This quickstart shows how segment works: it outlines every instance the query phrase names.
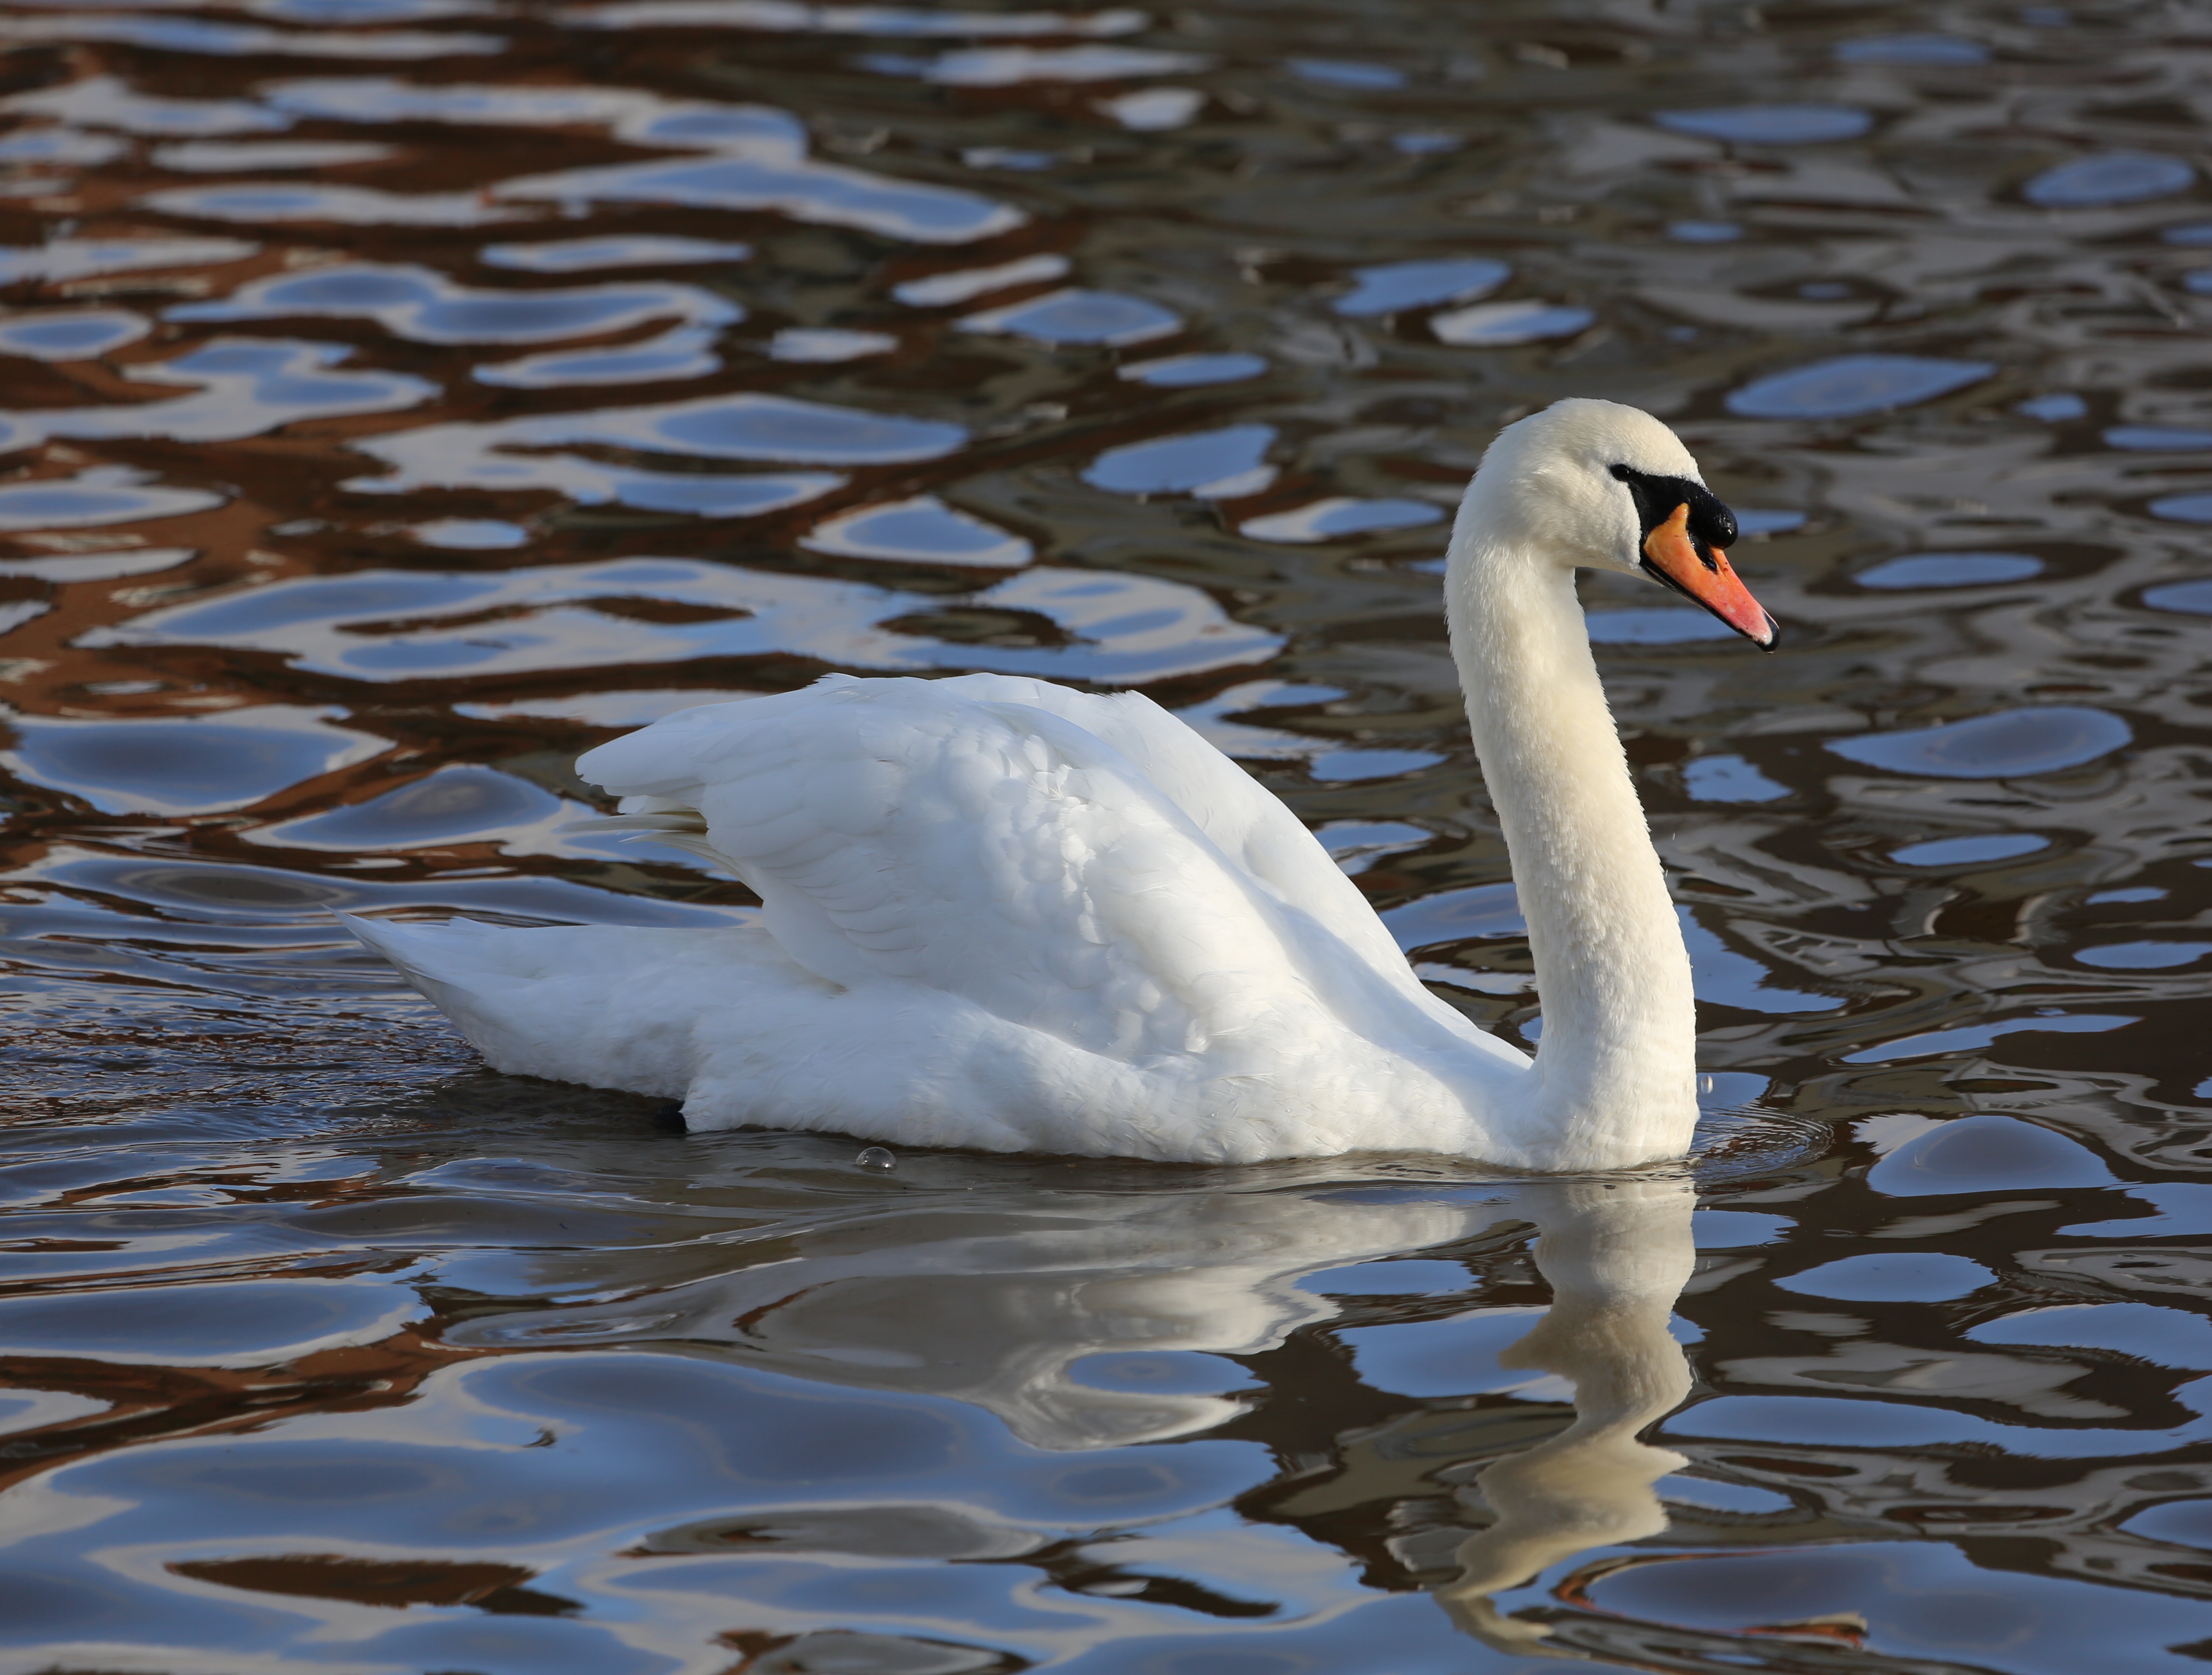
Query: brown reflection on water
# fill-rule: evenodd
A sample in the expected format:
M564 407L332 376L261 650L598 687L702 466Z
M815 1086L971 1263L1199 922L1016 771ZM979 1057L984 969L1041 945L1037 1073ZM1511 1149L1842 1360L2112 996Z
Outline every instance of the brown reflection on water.
M2211 612L2202 31L2161 9L1271 5L1058 12L686 1L258 0L235 6L0 5L0 789L6 1003L1 1663L24 1669L1150 1672L2177 1669L2212 1657L2212 1263L2203 628ZM1000 669L1152 693L1218 740L1331 843L1441 993L1509 1033L1539 1019L1502 850L1465 741L1437 605L1442 520L1499 422L1567 393L1636 401L1678 426L1749 533L1734 557L1784 632L1759 659L1623 578L1588 584L1593 635L1693 947L1714 1110L1691 1274L1662 1343L1666 1239L1563 1281L1560 1195L1447 1160L1367 1158L1234 1172L914 1154L880 1177L833 1138L674 1133L644 1100L496 1078L333 928L330 912L708 925L750 899L682 856L574 837L579 751L678 707L854 673Z

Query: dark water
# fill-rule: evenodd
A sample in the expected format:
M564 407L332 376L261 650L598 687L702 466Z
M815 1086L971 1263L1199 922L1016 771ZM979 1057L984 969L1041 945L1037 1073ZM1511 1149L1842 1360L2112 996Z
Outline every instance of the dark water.
M763 0L262 0L33 4L2 8L0 697L5 704L7 1135L0 1671L685 1675L1390 1675L1554 1669L2132 1674L2212 1662L2212 774L2203 655L2212 613L2212 208L2204 176L2212 17L2179 6L1237 3L1062 13ZM1784 628L1774 656L1624 578L1590 583L1591 627L1697 956L1713 1118L1693 1184L1512 1182L1447 1160L1364 1159L1230 1172L911 1153L875 1170L834 1137L676 1133L641 1099L491 1076L329 913L710 924L746 899L680 856L570 838L580 748L677 707L854 673L991 669L1151 691L1232 750L1339 850L1432 981L1509 1034L1536 1020L1504 854L1467 748L1438 608L1443 518L1498 423L1565 393L1632 400L1675 423L1750 532L1738 564Z

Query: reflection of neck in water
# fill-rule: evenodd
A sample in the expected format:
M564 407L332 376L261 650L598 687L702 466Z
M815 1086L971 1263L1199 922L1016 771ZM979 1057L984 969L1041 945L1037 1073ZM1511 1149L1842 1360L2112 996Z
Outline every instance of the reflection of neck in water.
M1682 1456L1636 1441L1637 1433L1680 1403L1691 1385L1686 1360L1668 1329L1673 1304L1691 1274L1694 1254L1690 1221L1695 1197L1689 1182L1675 1180L1530 1184L1520 1195L1521 1211L1540 1226L1535 1263L1553 1289L1553 1302L1535 1327L1499 1358L1504 1365L1551 1372L1574 1381L1576 1422L1544 1443L1486 1467L1472 1486L1496 1514L1494 1522L1457 1548L1458 1577L1437 1593L1456 1625L1500 1649L1540 1654L1547 1628L1500 1614L1488 1596L1526 1581L1554 1562L1593 1546L1635 1540L1663 1531L1668 1520L1652 1484L1686 1463Z

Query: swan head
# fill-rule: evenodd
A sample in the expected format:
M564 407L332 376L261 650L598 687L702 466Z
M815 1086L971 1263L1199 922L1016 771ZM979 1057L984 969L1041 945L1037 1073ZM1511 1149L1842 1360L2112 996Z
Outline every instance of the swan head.
M1469 492L1469 509L1522 547L1571 568L1593 568L1646 576L1685 595L1763 648L1771 649L1777 626L1736 576L1725 554L1738 535L1735 515L1705 487L1696 461L1668 427L1638 409L1597 399L1568 399L1505 427L1487 450Z

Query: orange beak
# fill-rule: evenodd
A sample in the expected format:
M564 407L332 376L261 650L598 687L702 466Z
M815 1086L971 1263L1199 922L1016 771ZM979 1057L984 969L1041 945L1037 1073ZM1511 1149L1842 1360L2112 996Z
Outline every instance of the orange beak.
M1668 519L1652 529L1644 542L1644 568L1664 582L1698 603L1727 624L1763 648L1771 649L1778 631L1775 623L1737 576L1721 549L1708 548L1709 556L1701 554L1687 527L1690 508L1686 502L1678 505Z

